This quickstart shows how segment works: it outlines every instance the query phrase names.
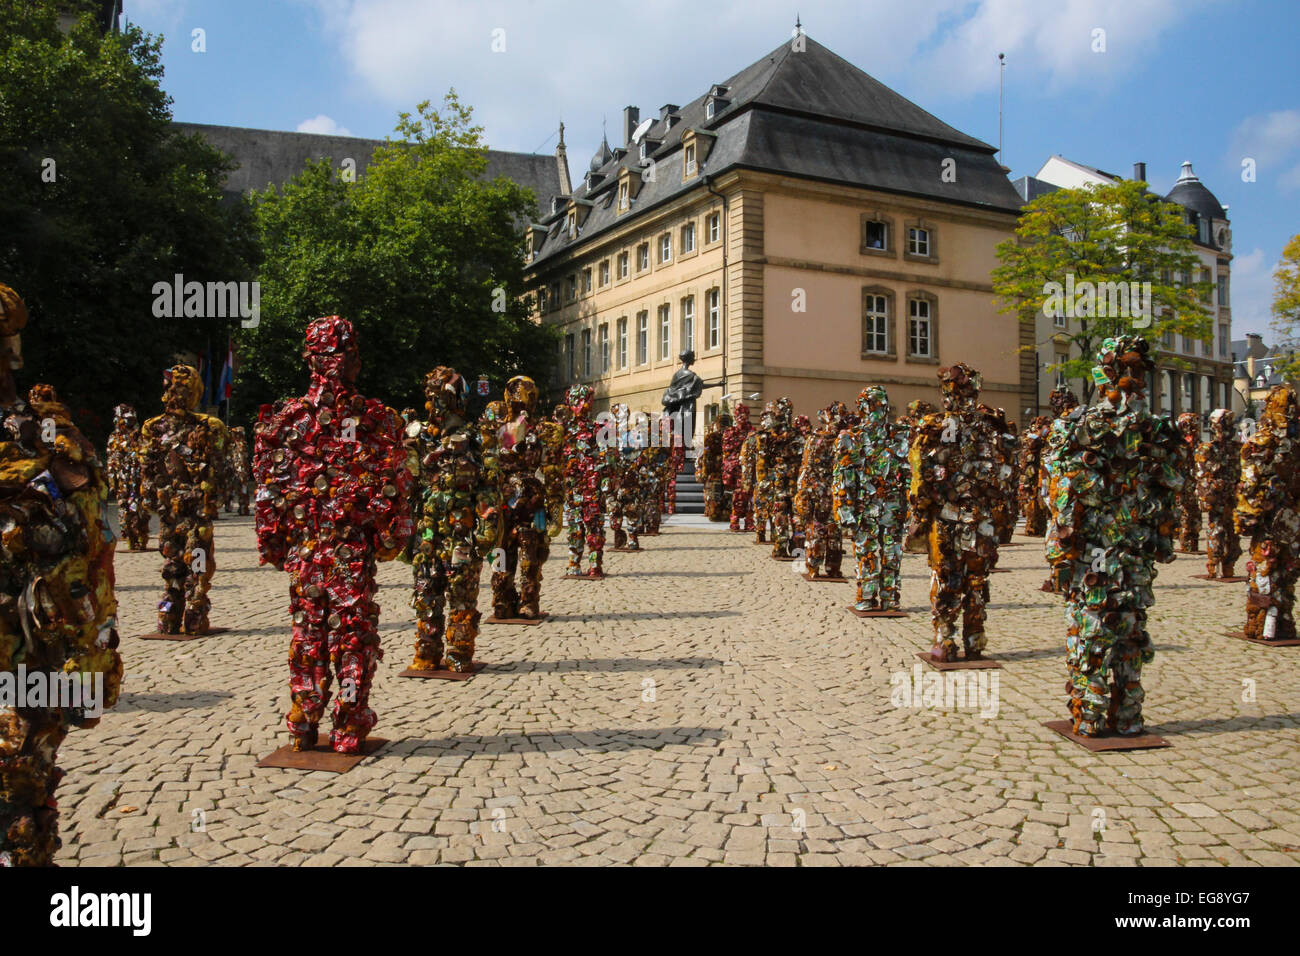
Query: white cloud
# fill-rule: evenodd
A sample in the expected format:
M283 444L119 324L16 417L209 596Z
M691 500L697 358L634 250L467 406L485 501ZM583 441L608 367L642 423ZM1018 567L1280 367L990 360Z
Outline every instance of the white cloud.
M437 104L451 86L472 106L492 148L524 151L551 150L560 119L566 122L571 170L580 177L600 141L602 116L611 145L622 144L622 107L636 103L645 117L667 101L684 104L779 45L792 33L794 8L785 0L717 0L703 8L697 0L658 0L653 4L613 0L597 7L570 0L525 5L489 0L473 5L448 0L297 0L314 10L326 37L336 45L342 67L394 114L428 98ZM871 5L869 13L859 0L838 0L802 12L807 35L924 106L936 99L963 98L998 88L997 52L1007 53L1008 83L1055 92L1109 82L1150 57L1161 34L1206 0L1059 0L915 0ZM1092 29L1106 29L1107 53L1092 53ZM505 52L492 52L494 30L504 30Z
M319 114L314 117L300 122L296 128L298 132L343 136L352 136L351 132L345 127L341 126L332 118L324 114Z
M1239 168L1243 159L1250 158L1255 160L1257 181L1276 180L1284 191L1300 187L1300 170L1294 168L1285 173L1278 173L1288 158L1300 151L1300 110L1285 110L1249 116L1239 124L1229 140L1231 144L1225 161L1231 168Z

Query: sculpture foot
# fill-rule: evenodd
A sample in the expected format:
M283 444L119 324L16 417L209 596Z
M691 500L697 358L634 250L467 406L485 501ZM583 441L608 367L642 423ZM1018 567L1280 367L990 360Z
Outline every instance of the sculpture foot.
M291 742L292 751L299 752L309 751L317 745L318 739L318 731L315 727L301 735L294 735Z

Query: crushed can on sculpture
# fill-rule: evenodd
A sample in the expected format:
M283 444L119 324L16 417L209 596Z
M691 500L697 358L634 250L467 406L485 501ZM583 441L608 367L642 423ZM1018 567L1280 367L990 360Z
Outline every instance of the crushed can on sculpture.
M411 473L407 470L401 418L381 401L362 396L354 385L360 369L359 344L351 323L337 315L316 319L307 326L304 356L311 374L306 395L262 407L256 427L253 468L257 483L255 514L260 562L289 572L292 631L289 657L292 705L286 719L294 751L311 750L317 743L318 727L331 698L331 683L336 676L340 687L334 698L329 746L338 753L361 754L378 717L368 703L371 684L381 655L375 562L399 557L411 535Z
M1178 515L1178 549L1188 553L1198 553L1202 522L1201 505L1198 493L1198 482L1196 478L1196 454L1200 446L1201 426L1201 416L1194 412L1184 412L1178 416L1176 425L1180 441L1179 470L1188 478L1179 490L1176 507Z
M1099 403L1067 412L1053 423L1047 458L1052 525L1045 550L1066 599L1068 703L1074 733L1082 736L1137 735L1143 732L1141 670L1155 655L1146 626L1148 608L1153 605L1156 564L1174 560L1175 501L1185 478L1180 469L1179 437L1173 424L1148 412L1144 381L1154 367L1145 338L1128 335L1104 340L1092 375L1099 389Z
M606 541L604 503L611 482L610 465L599 447L596 427L591 418L594 393L590 386L579 384L570 387L566 395L567 414L563 442L565 509L569 548L568 575L598 579L604 577L603 550ZM586 553L586 569L583 565L584 548Z
M752 479L746 483L746 468L752 474L752 459L746 463L744 450L753 432L753 426L750 421L748 406L738 402L734 409L734 423L723 432L723 485L731 497L729 527L731 531L749 531L751 527L750 503L752 490Z
M230 512L232 500L237 498L239 516L250 516L250 491L252 483L251 461L245 429L242 425L230 428L231 447L230 454L231 469L233 477L232 487L228 491L226 510Z
M1052 420L1046 416L1035 416L1019 437L1017 498L1021 515L1024 520L1023 533L1028 536L1043 537L1046 531L1047 509L1040 492L1039 482L1042 464L1048 433Z
M842 430L850 426L851 420L847 407L837 400L819 412L819 425L806 443L798 477L794 507L805 533L805 566L813 577L841 577L843 554L843 532L834 506L832 482L835 465L836 442Z
M760 433L757 451L760 473L759 482L764 487L764 504L771 521L773 539L772 558L793 558L794 521L793 501L797 488L798 473L802 462L804 438L797 424L790 399L783 397L774 402L770 427Z

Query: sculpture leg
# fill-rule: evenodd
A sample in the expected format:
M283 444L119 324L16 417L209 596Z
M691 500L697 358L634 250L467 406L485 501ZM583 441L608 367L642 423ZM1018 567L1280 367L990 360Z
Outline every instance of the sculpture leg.
M856 610L880 610L880 553L878 545L878 536L874 525L865 517L861 519L854 537L854 547L857 579L856 586L857 593Z
M773 508L773 557L787 557L791 556L790 546L793 534L791 512L791 504L788 498L778 497Z
M418 553L412 567L414 581L411 605L416 611L417 633L415 643L415 654L410 669L420 671L434 671L441 668L444 655L445 619L444 613L447 578L445 570L437 556L438 543L434 541L434 554Z
M330 697L331 674L330 669L329 637L326 621L328 615L326 597L308 598L302 593L309 584L305 581L295 581L291 589L290 602L293 624L289 658L290 673L291 707L286 719L294 750L310 750L317 742L318 726Z
M581 516L588 556L588 574L603 574L603 549L605 544L604 517L598 500L585 505Z
M518 613L520 617L535 619L540 616L540 590L543 566L549 555L549 539L547 533L530 526L525 529L521 529L519 547L521 593Z
M450 606L446 658L447 666L458 673L471 669L476 641L479 629L480 613L477 608L477 604L482 565L482 558L474 554L471 560L451 567L448 582L448 591ZM465 547L472 547L472 542L467 542Z
M1214 518L1218 536L1220 565L1223 577L1234 577L1235 566L1241 555L1240 538L1236 532L1234 520L1235 500L1225 504L1221 511Z
M882 522L879 528L877 541L880 555L880 605L882 610L898 610L901 605L901 595L900 591L902 547L901 527L897 524Z
M56 851L61 845L57 828L58 809L53 796L64 773L55 764L58 749L68 732L69 724L61 711L53 708L28 708L0 707L0 866L51 866Z
M1251 560L1248 565L1250 580L1247 604L1246 636L1255 639L1293 639L1296 635L1294 616L1294 592L1297 569L1293 550L1272 539L1257 536L1251 544Z
M622 504L616 500L609 512L609 522L613 537L614 548L626 547L627 541L627 536L623 526L624 517Z
M247 516L251 514L250 509L250 495L246 485L239 491L239 505L238 514L242 516Z
M158 606L158 631L167 634L180 634L184 616L186 596L186 580L190 572L189 566L185 560L186 542L188 531L186 524L170 515L164 515L160 521L159 550L165 559L161 573L164 581L164 592Z
M569 554L567 573L577 575L582 573L582 561L585 542L585 537L580 506L576 504L568 504L565 511Z
M382 654L376 624L379 607L369 598L375 591L373 560L367 582L363 582L365 597L352 607L343 608L336 612L338 623L330 630L329 645L330 655L339 683L339 691L335 696L332 716L334 725L330 735L330 746L338 753L362 753L367 735L377 722L377 716L368 704L371 683Z
M962 635L966 659L979 659L986 645L985 625L986 607L988 599L988 574L993 562L990 557L982 552L964 552L962 558L964 582L962 588Z
M503 560L499 554L491 575L494 615L501 620L518 617L520 608L520 595L516 589L515 576L519 561L521 540L526 530L511 511L504 514L504 530L499 546L504 555Z
M185 580L185 604L183 624L183 633L200 635L208 633L210 604L208 596L216 566L213 551L213 525L211 519L204 517L194 518L186 543L186 554L189 573Z
M838 577L842 576L843 546L842 531L840 525L833 521L827 521L824 525L825 543L824 547L825 559L823 573L829 577Z
M1146 609L1138 608L1132 612L1132 629L1126 637L1116 642L1112 651L1111 728L1120 735L1135 735L1143 732L1142 706L1144 693L1141 683L1141 673L1144 663L1153 656L1145 627Z
M960 551L947 526L941 522L933 522L930 535L930 564L932 571L931 600L934 637L931 656L938 660L953 661L958 659L956 639L957 619L962 607L966 582Z

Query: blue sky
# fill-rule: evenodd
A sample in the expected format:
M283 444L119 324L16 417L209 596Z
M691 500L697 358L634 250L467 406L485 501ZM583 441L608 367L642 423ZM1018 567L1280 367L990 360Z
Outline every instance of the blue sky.
M1007 53L1004 158L1014 177L1033 173L1054 153L1122 175L1144 160L1152 186L1167 193L1186 159L1225 206L1233 223L1233 335L1268 330L1273 268L1287 239L1300 231L1300 70L1294 48L1300 33L1300 2L1290 0L936 0L772 3L767 0L658 0L654 3L459 0L124 0L127 19L164 37L165 84L178 120L271 129L299 129L380 138L391 132L397 113L455 87L496 149L551 152L561 118L575 181L599 143L604 118L612 144L619 144L622 107L637 104L645 115L667 102L686 103L788 39L797 9L807 34L963 132L996 144L998 136L998 52ZM1255 159L1256 181L1242 182L1242 159ZM203 30L204 53L193 50L195 29Z

